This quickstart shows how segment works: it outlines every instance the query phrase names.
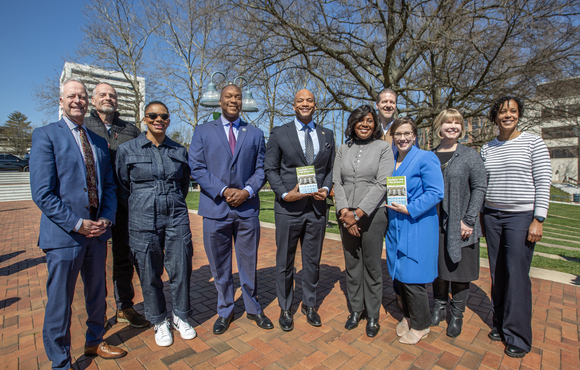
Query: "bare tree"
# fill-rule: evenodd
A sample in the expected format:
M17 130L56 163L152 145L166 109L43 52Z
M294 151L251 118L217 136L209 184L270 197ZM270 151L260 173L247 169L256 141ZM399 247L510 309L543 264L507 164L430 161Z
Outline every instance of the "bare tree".
M204 112L200 104L203 89L208 80L213 69L220 67L219 51L215 40L222 30L219 17L215 17L214 10L215 2L211 0L168 0L162 1L152 0L147 3L147 15L159 25L155 32L157 37L155 49L158 57L154 59L152 65L154 81L153 86L156 94L172 101L177 108L176 112L180 119L195 128Z
M440 110L449 107L459 108L466 117L480 117L495 97L508 92L515 95L526 96L535 88L534 81L551 78L556 73L569 73L579 61L578 1L558 0L509 1L505 0L280 0L233 0L239 22L234 22L238 41L229 53L249 64L265 63L266 67L293 63L293 68L303 71L322 84L334 101L335 107L348 111L354 108L351 104L366 100L373 102L381 88L390 87L399 93L400 112L414 116L422 127L429 127ZM266 55L241 52L257 44L267 51Z
M106 69L121 72L130 84L133 97L132 102L135 115L135 123L139 128L141 120L141 112L145 98L141 92L138 77L145 74L147 60L145 52L149 39L158 26L149 17L145 16L143 8L139 3L136 7L132 0L89 0L86 5L84 13L87 21L83 27L84 39L77 51L79 57Z
M32 94L35 104L36 110L44 114L45 118L44 117L43 125L55 120L58 115L59 108L60 88L59 90L60 82L60 74L55 69L55 73L51 76L47 76L43 82L33 84Z

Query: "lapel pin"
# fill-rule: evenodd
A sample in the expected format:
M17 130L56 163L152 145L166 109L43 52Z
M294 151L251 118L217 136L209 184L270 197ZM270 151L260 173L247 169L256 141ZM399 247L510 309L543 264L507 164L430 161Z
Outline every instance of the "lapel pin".
M246 131L246 128L243 128L242 131Z
M322 134L325 135L325 133L326 132L322 131Z

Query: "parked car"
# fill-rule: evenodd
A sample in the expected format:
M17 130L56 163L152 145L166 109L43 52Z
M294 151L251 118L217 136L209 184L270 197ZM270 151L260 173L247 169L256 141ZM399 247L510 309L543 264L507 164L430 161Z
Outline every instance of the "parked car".
M22 159L15 155L10 154L0 153L0 171L14 171L29 172L29 163L28 159Z

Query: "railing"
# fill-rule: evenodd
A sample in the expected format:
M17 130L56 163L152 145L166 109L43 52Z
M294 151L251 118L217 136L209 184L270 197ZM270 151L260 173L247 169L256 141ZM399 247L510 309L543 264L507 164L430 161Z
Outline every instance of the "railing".
M571 184L576 186L580 186L580 182L576 179L566 176L565 177L563 182L566 183Z
M550 199L551 201L566 202L568 203L571 202L571 196L559 195L550 195Z

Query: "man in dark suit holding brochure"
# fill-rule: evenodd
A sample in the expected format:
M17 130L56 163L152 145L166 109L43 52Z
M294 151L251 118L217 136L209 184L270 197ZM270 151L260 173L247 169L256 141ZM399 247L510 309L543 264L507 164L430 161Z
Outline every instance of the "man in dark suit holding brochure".
M265 161L265 170L268 182L276 195L275 214L277 252L276 259L276 282L279 304L281 308L280 327L287 332L293 329L293 318L291 308L293 299L294 263L298 240L301 244L303 269L302 274L302 311L306 316L307 322L314 326L321 326L320 317L316 311L316 291L319 279L319 267L326 224L326 199L332 187L332 169L335 153L335 143L332 131L314 124L312 117L316 107L314 95L309 90L300 90L295 96L293 108L296 113L295 120L272 130L267 147ZM314 166L318 190L308 194L300 194L296 169L305 166Z

